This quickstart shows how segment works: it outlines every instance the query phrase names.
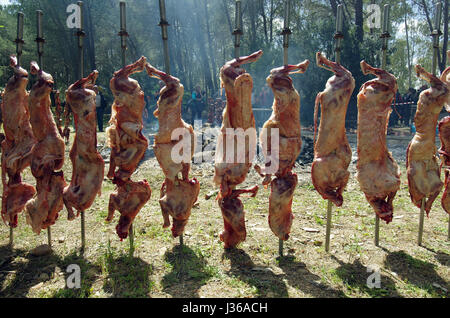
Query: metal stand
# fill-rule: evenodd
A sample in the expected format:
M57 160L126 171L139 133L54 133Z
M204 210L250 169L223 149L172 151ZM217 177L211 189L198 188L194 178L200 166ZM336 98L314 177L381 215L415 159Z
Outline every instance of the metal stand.
M339 4L337 7L336 18L336 33L334 34L335 44L335 59L336 63L340 63L341 44L344 36L342 32L343 28L343 5ZM329 252L331 229L332 209L333 205L331 200L328 200L327 213L326 237L325 240L325 252Z
M390 9L390 5L385 3L384 7L383 30L383 32L380 37L382 40L382 51L381 64L381 68L384 69L386 68L387 60L388 38L389 40L390 35L389 31ZM374 242L375 246L379 247L379 233L380 219L378 215L376 215L375 218L375 225Z
M23 35L23 25L24 25L23 21L24 15L22 12L18 12L17 17L17 37L15 41L16 45L16 49L17 65L20 66L21 62L22 48L24 44ZM12 226L10 226L9 237L9 244L12 249L14 242L14 230Z
M379 247L379 231L380 219L377 214L375 217L375 229L374 242L375 246Z
M170 59L168 47L168 33L167 28L169 24L166 19L166 15L165 0L159 0L160 16L160 21L159 25L161 28L163 44L164 57L165 65L165 72L170 75Z
M289 27L290 21L290 0L285 0L284 24L284 27L281 33L282 36L283 34L283 63L284 65L288 65L288 59L289 37L291 33L292 33ZM284 241L281 239L279 239L279 258L283 258L283 249Z
M37 42L38 63L41 69L43 69L43 62L44 46L45 40L43 37L42 19L43 13L41 10L36 10L37 20L37 36L35 41ZM51 228L50 226L47 228L47 232L48 244L50 248L52 246L51 235Z
M85 248L85 212L83 211L80 212L81 216L81 252L84 252Z
M433 53L432 70L432 74L436 76L437 68L437 59L439 52L439 37L441 33L440 31L440 27L442 8L442 4L440 1L435 4L436 7L434 23L434 29L431 35L433 38ZM422 245L423 229L424 223L425 197L422 201L420 213L419 223L418 244L420 246ZM449 227L450 229L450 224Z
M331 227L332 211L332 201L328 199L327 216L326 235L325 247L325 251L328 252L329 252L330 240Z
M127 32L126 27L126 4L123 0L120 3L120 30L118 34L121 38L121 49L122 67L125 67L127 65L126 62L127 39L129 35ZM131 224L129 230L129 255L131 258L134 254L134 237L133 224Z
M235 5L235 29L232 34L234 35L235 39L234 45L235 51L235 58L238 59L240 55L240 39L243 34L243 32L241 28L242 17L241 16L241 2L240 0L236 0Z
M83 29L83 3L82 1L78 1L77 3L80 8L80 27L77 32L76 35L78 37L79 59L79 76L81 80L84 76L84 52L83 50L85 33ZM85 211L80 211L81 217L81 243L82 241L81 248L81 252L83 253L85 249Z
M422 244L423 231L424 221L424 217L425 203L426 199L424 198L421 203L421 207L419 221L419 226L418 241L418 245L421 246Z

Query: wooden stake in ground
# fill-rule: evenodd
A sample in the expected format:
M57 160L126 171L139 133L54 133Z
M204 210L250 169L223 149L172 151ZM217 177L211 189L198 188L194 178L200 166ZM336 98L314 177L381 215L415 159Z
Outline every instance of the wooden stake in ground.
M344 37L342 32L343 30L343 5L341 4L337 6L336 21L336 32L334 36L335 42L335 62L340 64L341 49L341 45L343 37ZM325 245L325 252L329 252L330 239L331 231L332 206L332 201L328 199L327 214L326 236Z
M439 52L439 45L440 27L442 8L442 2L437 2L435 6L435 10L434 29L432 33L433 41L433 53L432 70L432 74L436 76L437 63L437 59ZM418 246L422 246L422 241L423 233L425 206L425 197L422 200L419 221ZM450 229L450 223L449 226Z
M80 79L84 77L84 53L83 49L84 45L84 41L85 33L83 29L83 3L82 1L78 1L77 3L80 8L80 27L77 32L76 35L78 37L79 59L79 77ZM85 211L80 211L81 217L81 252L84 252L85 248Z

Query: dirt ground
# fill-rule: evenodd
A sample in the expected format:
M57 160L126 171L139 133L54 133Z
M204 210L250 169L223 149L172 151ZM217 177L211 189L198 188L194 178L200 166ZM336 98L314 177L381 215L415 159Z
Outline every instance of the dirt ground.
M105 222L109 196L115 186L105 178L101 195L86 213L86 251L80 252L80 218L68 222L65 208L51 231L53 251L50 255L37 257L29 253L32 249L47 242L47 231L36 236L27 224L23 212L19 217L19 225L14 231L14 248L9 247L9 228L4 225L0 227L0 297L189 297L249 297L439 297L448 297L450 270L448 231L449 218L440 205L440 197L436 200L429 218L425 219L422 247L417 245L419 209L413 206L409 198L404 161L398 160L402 170L402 184L394 202L395 207L393 223L380 223L380 247L374 246L374 232L375 216L355 180L355 162L350 167L352 176L345 193L343 207L333 209L330 253L324 251L327 204L314 189L310 180L310 165L299 165L294 169L300 179L293 202L294 220L290 238L284 245L285 258L278 258L278 240L268 228L267 215L269 190L261 188L256 198L242 198L246 212L247 240L236 249L225 251L219 237L223 224L220 210L214 197L206 201L205 195L215 188L212 182L214 171L212 164L192 165L191 175L201 182L201 190L198 203L193 209L184 237L184 248L180 250L178 239L173 239L169 229L162 229L162 218L158 201L160 187L164 177L155 159L150 154L137 170L133 180L148 179L153 192L151 198L135 219L135 248L133 256L129 256L129 240L120 241L115 232L118 214L110 224ZM65 285L70 273L65 272L70 264L79 264L81 271L81 289L70 289ZM252 170L243 187L261 183L260 177ZM391 141L398 145L399 160L411 136L407 136L400 140ZM71 170L67 147L67 156L64 168L66 181L70 182ZM35 182L28 168L23 176L31 185ZM104 134L98 134L99 146L105 143Z

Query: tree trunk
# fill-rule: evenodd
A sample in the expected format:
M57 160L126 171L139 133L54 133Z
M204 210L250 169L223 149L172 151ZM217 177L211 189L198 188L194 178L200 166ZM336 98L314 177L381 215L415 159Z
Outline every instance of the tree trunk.
M408 74L409 88L413 87L412 86L412 71L410 54L409 39L408 28L407 17L407 13L406 0L403 0L405 15L404 13L405 23L406 43L407 49L408 69Z
M207 0L204 0L205 19L207 35L209 48L209 53L211 61L212 71L213 69L213 74L216 74L217 70L217 68L215 56L213 48L213 43L210 30L210 22L208 8ZM217 76L212 77L213 81L213 85L212 89L214 90L218 87L217 80Z
M223 7L227 20L230 32L230 36L233 32L233 28L234 29L232 24L231 19L228 8L226 1L227 0L222 0Z
M356 0L354 5L355 13L356 36L358 41L358 42L362 43L364 34L363 27L363 1L361 0Z
M270 43L272 43L273 39L273 23L274 7L274 0L271 0L270 5Z
M200 55L200 59L204 62L202 64L203 66L204 76L206 83L207 86L211 88L214 86L211 74L210 62L208 56L206 52L206 48L205 41L203 36L203 32L200 31L202 30L197 30L199 31L195 32L195 37L197 41L198 46ZM200 12L198 2L195 2L195 9L197 21L201 21L201 19L199 15Z
M97 68L96 64L95 51L95 40L94 40L96 36L95 27L92 20L92 14L91 9L92 5L92 1L88 1L87 5L85 6L86 10L85 11L87 19L86 20L87 45L86 50L87 48L87 54L91 68L91 70L96 70Z
M446 53L448 48L449 32L449 0L445 0L442 15L443 13L443 23L444 27L443 32L443 38L442 55L441 62L439 67L441 72L443 72L444 71L446 67L447 57Z
M259 2L260 6L261 14L263 21L263 25L264 29L265 41L267 45L268 43L268 38L267 25L267 21L265 12L264 7L264 0L260 0Z

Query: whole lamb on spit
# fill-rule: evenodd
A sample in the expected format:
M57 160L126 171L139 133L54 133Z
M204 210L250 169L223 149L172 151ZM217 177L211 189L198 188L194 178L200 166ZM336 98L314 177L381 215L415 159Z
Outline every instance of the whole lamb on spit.
M450 214L450 148L450 116L447 116L441 120L438 125L439 132L439 136L441 141L441 148L439 149L439 153L441 156L441 167L444 166L445 179L444 182L444 190L441 201L441 205L446 212ZM440 79L447 84L447 86L450 90L450 66L448 66L441 75ZM450 112L450 94L445 105L447 112ZM447 53L447 60L450 61L450 49Z
M220 239L224 244L224 248L233 248L246 239L245 214L239 195L243 193L250 193L254 197L258 190L258 186L248 189L235 190L235 187L244 181L251 167L256 151L257 138L251 100L251 96L253 85L252 77L240 65L257 61L261 56L263 52L259 51L248 56L236 58L226 63L220 70L221 83L225 90L227 102L223 114L222 126L218 138L215 160L215 171L214 180L215 184L220 186L218 197L218 202L221 209L224 222L224 230L220 235Z
M1 111L3 115L3 124L5 135L5 139L1 142L2 154L1 160L2 166L2 180L3 190L1 211L3 220L11 227L17 227L18 214L24 209L25 205L36 193L34 186L27 184L21 180L21 172L31 164L32 150L36 142L30 123L30 115L28 107L28 95L26 88L28 81L28 72L18 65L16 56L12 55L10 58L10 65L15 74L9 79L2 96Z
M135 182L130 179L143 157L148 146L148 142L142 132L143 126L142 116L145 103L144 98L144 93L136 80L129 78L132 74L143 71L146 63L146 58L142 57L137 61L115 72L110 82L111 90L115 99L112 108L110 124L106 131L108 142L111 148L110 165L107 176L116 186L118 190L110 195L109 201L107 221L112 221L116 209L121 213L116 231L120 239L127 238L130 228L135 217L151 196L151 188L146 180Z
M33 61L31 64L31 69L30 73L37 76L37 80L33 86L30 93L29 99L30 121L34 135L37 140L37 144L32 148L31 169L33 175L36 179L36 185L37 195L27 203L25 209L26 211L27 223L31 225L34 232L39 234L42 229L45 229L54 224L58 216L59 211L63 209L63 191L66 184L62 171L60 171L64 162L65 146L64 141L61 137L58 130L50 108L51 104L50 94L52 90L54 82L52 76L40 69L37 63Z
M377 215L387 223L391 222L393 217L393 200L400 186L400 170L392 155L387 149L386 136L390 113L392 112L391 104L396 94L398 86L395 76L382 69L372 67L364 61L361 61L361 68L364 75L371 74L378 77L363 84L358 95L358 114L357 145L358 159L356 167L357 171L356 177L365 196Z
M316 55L316 62L318 66L336 74L328 80L326 84L325 90L317 95L315 105L314 119L315 123L314 143L314 159L311 170L312 182L315 188L325 200L330 200L337 206L343 205L343 192L347 184L349 177L348 167L351 161L352 152L346 135L345 120L348 104L355 86L355 81L351 73L340 64L329 60L319 52ZM321 106L321 116L318 134L316 142L316 136L318 112L319 103Z
M162 169L165 176L164 184L162 184L159 203L161 207L164 222L162 227L166 228L170 226L170 221L169 216L173 217L172 232L173 238L182 235L191 213L191 209L197 200L200 189L200 183L195 179L189 180L190 163L195 150L195 135L192 126L184 122L181 116L181 107L184 88L179 79L159 70L147 63L146 70L149 76L164 82L165 86L161 88L160 95L154 115L158 119L159 125L159 129L155 137L153 148L158 162ZM180 152L179 145L184 147L182 151L182 158L178 159L174 157L176 151ZM178 176L181 172L181 178Z
M75 125L75 137L74 142L70 151L70 157L72 164L72 176L71 183L64 190L63 199L68 212L68 216L69 220L73 220L75 216L73 208L77 209L77 215L90 207L95 199L96 195L101 193L101 188L104 176L104 161L97 149L97 134L95 93L94 88L95 82L98 76L98 71L93 71L90 75L77 81L68 88L66 95L66 100L73 112Z
M272 231L280 240L288 240L293 219L292 208L293 195L298 181L296 173L292 173L292 169L301 151L302 142L301 137L300 112L300 97L293 85L292 80L289 75L297 73L305 73L308 67L310 61L306 60L296 65L287 65L271 70L270 74L267 78L267 83L274 93L273 111L271 117L265 122L260 138L263 154L266 159L266 168L278 165L278 169L270 172L255 165L255 168L260 175L265 178L263 183L266 187L270 182L271 190L269 201L269 225ZM273 144L273 133L278 133L278 142ZM271 177L272 173L276 176L272 181Z
M416 75L430 83L431 87L425 90L420 94L414 121L416 128L416 132L407 149L407 156L406 161L409 191L413 204L420 208L423 200L425 200L425 204L424 208L428 216L434 201L439 194L443 186L440 176L440 168L438 164L436 155L437 151L435 143L437 121L444 104L448 101L450 90L447 84L439 78L428 72L419 65L415 65Z

